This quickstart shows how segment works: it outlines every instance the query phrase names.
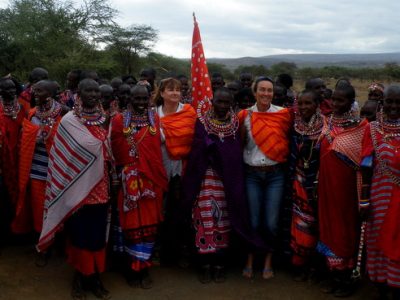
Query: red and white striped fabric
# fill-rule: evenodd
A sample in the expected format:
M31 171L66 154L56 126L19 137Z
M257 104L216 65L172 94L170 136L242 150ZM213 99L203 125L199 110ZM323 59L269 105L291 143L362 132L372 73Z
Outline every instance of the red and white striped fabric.
M217 173L210 167L207 170L201 186L201 189L193 209L193 220L196 231L195 243L199 253L214 253L219 249L228 247L229 239L230 223L224 189L222 182Z
M74 116L73 112L70 112L64 116L59 125L49 157L46 197L43 227L37 248L41 251L45 250L51 243L55 234L62 226L65 220L81 206L82 206L85 199L95 186L103 179L104 173L104 160L103 149L104 143L100 140L94 137L86 127Z
M382 241L383 235L391 234L382 230L387 220L389 209L392 209L396 206L391 206L392 202L399 201L400 193L400 187L394 183L388 175L381 171L381 162L384 161L388 168L393 168L393 162L397 154L395 149L384 141L381 134L375 128L376 122L370 123L372 133L370 137L373 144L372 135L377 139L374 141L375 159L375 163L374 174L371 188L370 201L371 215L367 224L366 238L367 252L367 271L370 279L374 282L384 283L396 288L400 288L400 261L396 261L389 258L382 246ZM392 169L398 175L400 172L400 166L397 164L397 171ZM376 152L379 151L380 160L376 159ZM398 138L396 142L398 148L400 145L400 141ZM392 245L388 247L399 247L400 245Z

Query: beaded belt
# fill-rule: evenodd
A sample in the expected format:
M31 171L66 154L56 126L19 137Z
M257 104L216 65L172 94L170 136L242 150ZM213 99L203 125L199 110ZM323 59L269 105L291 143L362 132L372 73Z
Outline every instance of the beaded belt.
M282 169L282 164L276 164L274 165L270 165L258 166L254 166L246 165L247 170L257 171L266 172L274 172Z

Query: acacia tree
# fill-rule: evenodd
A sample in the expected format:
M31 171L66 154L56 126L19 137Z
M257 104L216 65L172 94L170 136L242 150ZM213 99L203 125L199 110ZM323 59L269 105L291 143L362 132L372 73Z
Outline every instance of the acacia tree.
M158 36L158 34L156 30L150 26L146 25L132 25L126 28L118 26L113 26L109 28L107 34L97 40L106 44L107 45L106 50L112 52L115 58L119 63L121 72L127 74L131 74L135 71L139 71L134 67L138 65L140 55L144 55L150 52L156 41Z
M103 34L104 29L114 24L113 19L117 12L104 0L85 0L81 6L76 7L72 1L52 0L12 0L7 8L0 10L0 71L2 75L11 71L24 78L33 67L40 66L47 68L56 80L60 73L64 74L72 68L83 67L91 64L95 46L92 39Z

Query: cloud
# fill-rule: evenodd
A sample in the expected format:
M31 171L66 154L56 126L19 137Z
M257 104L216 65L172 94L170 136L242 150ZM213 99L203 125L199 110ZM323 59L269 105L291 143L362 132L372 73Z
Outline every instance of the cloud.
M282 2L260 0L246 1L209 0L165 1L156 0L149 2L141 1L113 0L117 7L121 5L120 10L124 12L123 23L127 15L132 16L128 19L152 25L159 30L160 40L156 47L157 52L179 57L189 57L191 46L190 42L193 28L192 17L192 11L196 12L207 57L226 57L259 56L282 53L365 53L398 51L400 38L395 26L400 5L396 0L387 0L385 4L372 1L352 0L325 1L307 0L301 1L289 0ZM132 3L141 3L133 6Z
M400 11L400 2L396 0L377 1L367 0L343 0L329 1L307 0L287 0L283 2L268 0L185 0L109 0L113 7L120 11L117 21L124 26L135 24L148 24L159 31L159 40L155 47L157 52L177 57L190 57L193 24L192 13L196 13L207 58L224 57L262 56L280 53L371 53L400 51L400 33L398 29L398 11ZM7 0L0 0L0 7L6 7Z

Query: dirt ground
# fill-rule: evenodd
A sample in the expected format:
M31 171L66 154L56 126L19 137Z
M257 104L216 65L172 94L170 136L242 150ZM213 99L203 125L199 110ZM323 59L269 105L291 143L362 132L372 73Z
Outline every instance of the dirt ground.
M188 299L192 300L201 299L277 299L281 300L336 299L332 296L324 294L319 291L318 285L306 282L298 283L293 281L289 272L277 269L275 278L266 281L261 278L261 274L257 274L254 280L243 279L238 268L228 269L226 282L218 284L214 283L202 284L197 280L197 273L193 268L183 269L176 267L164 267L156 266L151 269L151 274L154 280L154 287L149 290L129 287L122 276L114 272L107 272L102 275L103 282L111 294L113 299ZM39 268L34 265L35 255L32 247L13 246L2 249L0 257L0 299L23 299L27 300L42 299L70 299L70 288L73 271L65 262L62 257L53 256L46 267ZM346 299L373 299L375 292L371 284L363 280L354 296ZM96 299L91 293L86 299Z

